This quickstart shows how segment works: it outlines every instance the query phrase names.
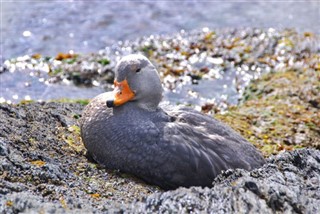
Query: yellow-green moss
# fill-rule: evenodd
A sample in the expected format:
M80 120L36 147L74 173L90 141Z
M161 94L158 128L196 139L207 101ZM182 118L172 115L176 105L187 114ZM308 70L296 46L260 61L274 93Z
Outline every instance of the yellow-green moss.
M289 150L306 147L312 147L320 149L320 109L311 105L309 100L320 103L320 77L320 73L314 70L303 71L299 70L297 71L289 71L266 74L258 80L252 82L250 86L246 89L245 99L240 105L232 108L225 114L218 114L215 117L226 123L239 132L248 140L261 150L265 156L276 154L280 151L285 150Z

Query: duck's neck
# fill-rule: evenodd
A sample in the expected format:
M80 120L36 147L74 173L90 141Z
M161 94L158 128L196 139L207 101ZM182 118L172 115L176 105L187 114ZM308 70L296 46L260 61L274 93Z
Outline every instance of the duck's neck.
M140 103L136 102L132 101L134 102L128 102L120 106L114 107L113 110L114 114L116 114L121 113L121 114L125 113L138 112L143 112L141 111L148 112L153 112L157 110L158 108L158 106L152 105L143 105Z
M145 93L137 94L133 100L130 102L136 105L138 107L150 112L152 112L156 111L163 97L162 92L162 88L160 82L158 86L155 85L153 90L149 89L148 92L149 93Z
M158 108L159 103L137 103L137 106L140 108L145 110L149 112L153 112L157 110Z

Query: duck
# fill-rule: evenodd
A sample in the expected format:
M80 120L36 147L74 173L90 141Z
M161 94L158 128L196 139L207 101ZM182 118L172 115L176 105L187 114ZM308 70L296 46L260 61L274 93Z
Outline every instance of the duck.
M224 171L238 168L250 171L263 165L265 160L260 152L250 143L230 127L211 116L187 107L162 104L163 89L158 71L148 58L140 54L131 54L121 58L115 68L114 91L103 93L92 99L83 111L81 121L81 137L88 154L99 164L106 168L133 175L152 185L168 190L180 187L189 187L193 186L210 187L215 178Z

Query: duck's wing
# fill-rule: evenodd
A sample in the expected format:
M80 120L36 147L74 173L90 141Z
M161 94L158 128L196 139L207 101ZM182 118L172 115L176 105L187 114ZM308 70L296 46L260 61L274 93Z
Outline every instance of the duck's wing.
M210 185L213 179L224 170L235 168L242 168L250 170L263 164L264 160L258 151L242 137L229 127L214 119L199 112L187 108L171 111L167 111L168 115L172 118L172 122L166 123L163 127L163 147L168 146L162 150L170 151L171 156L167 160L173 159L166 166L169 170L171 167L182 171L172 174L170 183L177 183L182 182L185 186L189 183L192 185ZM180 175L180 177L174 177L175 174ZM181 175L186 175L182 179Z
M209 141L206 141L206 146L216 151L220 154L224 154L227 162L231 164L236 164L237 167L239 162L243 164L243 168L250 169L258 167L265 163L265 161L261 154L252 144L242 137L242 136L227 125L215 119L211 116L202 113L189 108L183 108L177 112L178 118L186 121L186 123L193 127L199 127L200 129L204 129L207 134L206 135L209 139ZM249 164L248 168L244 167ZM236 160L234 155L238 158ZM228 157L230 158L228 162Z

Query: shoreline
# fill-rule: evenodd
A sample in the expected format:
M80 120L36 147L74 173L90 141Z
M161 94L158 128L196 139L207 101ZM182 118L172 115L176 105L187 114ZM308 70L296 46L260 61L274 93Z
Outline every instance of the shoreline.
M30 100L49 100L62 98L58 91L59 86L63 88L66 98L77 99L91 98L99 91L107 91L112 90L114 66L121 56L132 53L141 53L147 56L157 67L165 89L165 100L174 105L178 103L196 105L200 109L212 104L219 110L224 110L229 105L235 105L242 95L245 87L253 80L266 73L277 71L300 69L320 69L314 58L318 53L320 37L310 32L298 33L291 29L284 30L247 28L243 29L222 29L218 30L205 28L201 31L181 32L171 35L143 37L133 41L125 41L91 54L65 53L59 53L55 56L47 57L37 53L8 60L3 65L2 86L7 92L0 97L0 102L7 102L16 103L23 98ZM15 79L21 79L19 83L11 84ZM46 91L45 96L37 91ZM207 89L213 92L208 93Z
M214 105L208 105L199 109L229 125L257 147L268 159L268 163L259 169L248 172L244 170L231 170L223 173L214 180L214 186L210 188L192 187L188 189L184 188L165 192L157 187L149 185L131 176L120 172L103 169L86 157L85 150L80 138L78 123L85 101L43 102L26 102L18 104L0 104L0 213L33 212L54 212L73 213L81 211L90 213L119 212L191 211L200 212L262 212L266 213L281 212L318 212L320 180L320 78L319 51L306 51L295 46L287 40L281 40L275 47L283 47L277 51L288 50L280 61L273 55L265 55L257 62L273 68L273 71L267 72L249 84L244 90L242 98L237 106L228 105L227 111L221 111ZM163 66L171 63L173 67L186 60L171 58L165 60L166 55L155 55L154 51L149 57L154 61L159 60L160 73L169 70ZM227 62L225 55L215 57ZM176 52L180 54L184 51L180 48ZM225 46L218 50L229 50ZM200 71L199 75L204 75L206 71ZM168 75L173 75L170 69ZM295 34L288 38L294 38ZM234 46L230 50L238 47Z

